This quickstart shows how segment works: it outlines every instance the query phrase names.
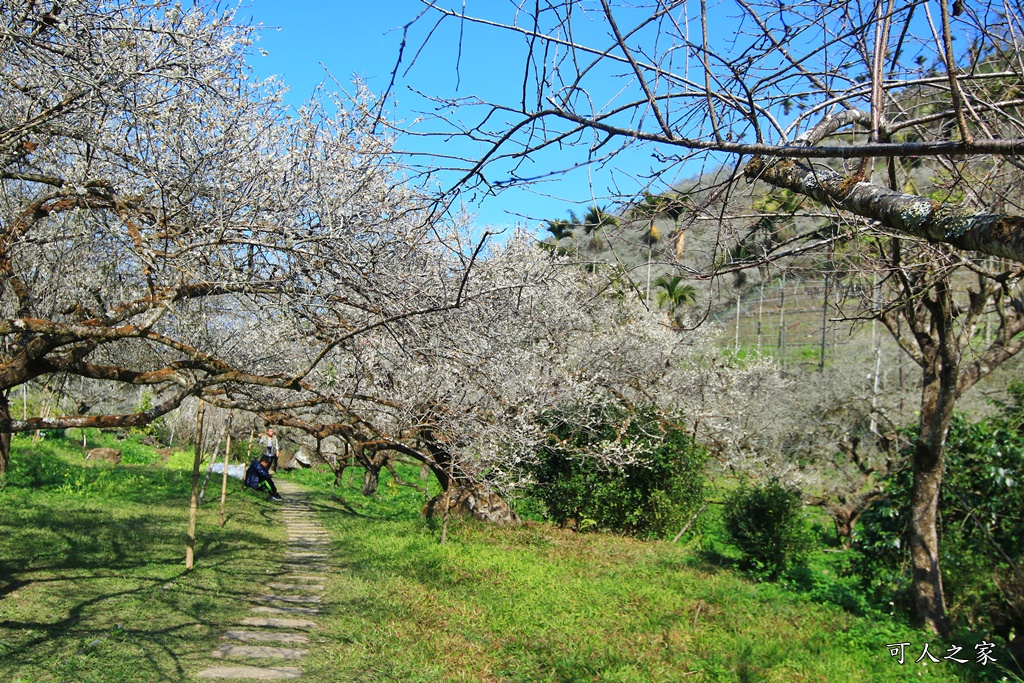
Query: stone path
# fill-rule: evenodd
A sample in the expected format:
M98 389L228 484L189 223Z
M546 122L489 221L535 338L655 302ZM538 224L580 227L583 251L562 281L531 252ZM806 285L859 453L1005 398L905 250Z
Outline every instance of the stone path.
M327 555L328 535L317 522L301 488L287 481L279 481L276 485L286 501L280 504L289 535L288 550L282 565L284 572L266 587L274 592L253 596L250 600L254 605L251 610L252 615L242 620L237 630L229 630L223 637L224 642L211 652L210 658L223 660L223 664L204 669L196 675L200 679L269 680L297 679L301 676L301 669L293 665L306 655L309 638L307 631L317 627L313 617L318 614L325 577Z

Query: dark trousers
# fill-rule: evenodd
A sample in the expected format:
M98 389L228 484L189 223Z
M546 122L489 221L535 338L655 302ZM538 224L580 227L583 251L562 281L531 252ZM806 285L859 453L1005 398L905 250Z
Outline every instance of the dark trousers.
M279 495L276 488L272 478L268 478L260 482L260 489L262 489L264 485L268 485L270 488L270 495L275 497Z

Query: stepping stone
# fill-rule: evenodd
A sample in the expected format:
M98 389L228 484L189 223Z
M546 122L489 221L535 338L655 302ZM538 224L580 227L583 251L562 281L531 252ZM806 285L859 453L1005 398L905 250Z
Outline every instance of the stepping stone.
M290 552L286 552L286 557L293 559L312 559L316 560L325 559L328 557L328 553L303 552L294 551Z
M274 602L297 603L320 603L322 600L320 596L290 595L258 595L251 600L262 602Z
M282 615L296 614L315 615L319 613L318 608L306 607L296 607L298 606L284 607L258 606L251 609L250 611L256 613Z
M266 642L289 643L304 643L308 642L308 635L301 633L267 631L233 630L225 633L223 638L229 640L235 640L247 642Z
M212 679L234 679L267 680L295 679L301 677L301 670L293 667L265 667L243 666L227 666L223 667L213 667L200 672L196 676L197 678Z
M243 645L221 644L209 655L214 658L223 658L227 657L236 658L298 659L306 655L309 650L301 649L251 645Z
M320 584L304 583L297 584L287 583L270 583L266 586L276 589L281 590L301 592L302 591L311 591L316 592L324 590L324 585Z
M322 563L286 563L281 566L286 571L330 571L331 567Z
M261 617L246 617L240 623L245 626L252 626L272 628L316 628L317 624L311 620L303 619L275 618Z
M284 581L292 581L298 583L305 583L314 585L321 584L327 580L326 577L319 575L296 573L289 573L273 577Z

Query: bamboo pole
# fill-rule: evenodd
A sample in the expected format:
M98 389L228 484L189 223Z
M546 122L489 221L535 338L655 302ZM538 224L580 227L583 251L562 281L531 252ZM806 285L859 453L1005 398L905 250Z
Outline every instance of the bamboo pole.
M785 362L784 354L786 341L785 328L785 284L786 274L784 270L781 277L780 296L780 303L779 324L777 350L778 356L778 364L780 368L785 368Z
M225 451L224 460L224 467L222 481L221 501L219 526L223 529L225 522L225 516L226 498L228 475L228 468L231 445L231 431L233 411L229 411Z
M740 305L741 303L741 292L737 290L736 299L735 330L734 343L734 353L738 355L739 347L740 317L741 311Z
M186 570L191 570L194 565L195 532L198 510L198 492L200 467L202 456L202 438L205 403L200 399L197 414L197 424L195 440L195 448L193 468L186 552Z
M820 357L819 370L821 374L824 374L826 358L827 313L828 309L828 275L823 276L823 293L822 316L822 326L820 346Z
M449 486L445 494L445 506L443 515L442 528L440 543L443 546L446 542L450 510L450 491L452 484L449 480Z
M682 529L672 540L673 543L677 542L686 532L689 529L699 516L706 508L708 504L706 500L703 505L699 509L690 519Z
M757 326L757 354L760 358L761 351L762 329L762 320L764 296L764 284L762 280L759 286L759 300Z

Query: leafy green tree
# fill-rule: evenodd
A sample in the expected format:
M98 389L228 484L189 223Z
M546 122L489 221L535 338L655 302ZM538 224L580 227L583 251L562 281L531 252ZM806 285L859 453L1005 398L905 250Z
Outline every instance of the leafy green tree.
M961 414L952 419L947 441L946 475L942 486L940 532L943 542L940 559L945 569L943 578L953 618L1009 641L1011 634L1024 632L1024 516L1024 482L1020 481L1024 466L1024 383L1011 386L1012 401L1003 406L1000 415L970 424ZM913 600L909 588L912 572L909 543L912 472L904 467L884 480L888 496L864 513L854 536L854 548L858 550L857 569L867 590L882 604L894 600L902 610L913 611Z

